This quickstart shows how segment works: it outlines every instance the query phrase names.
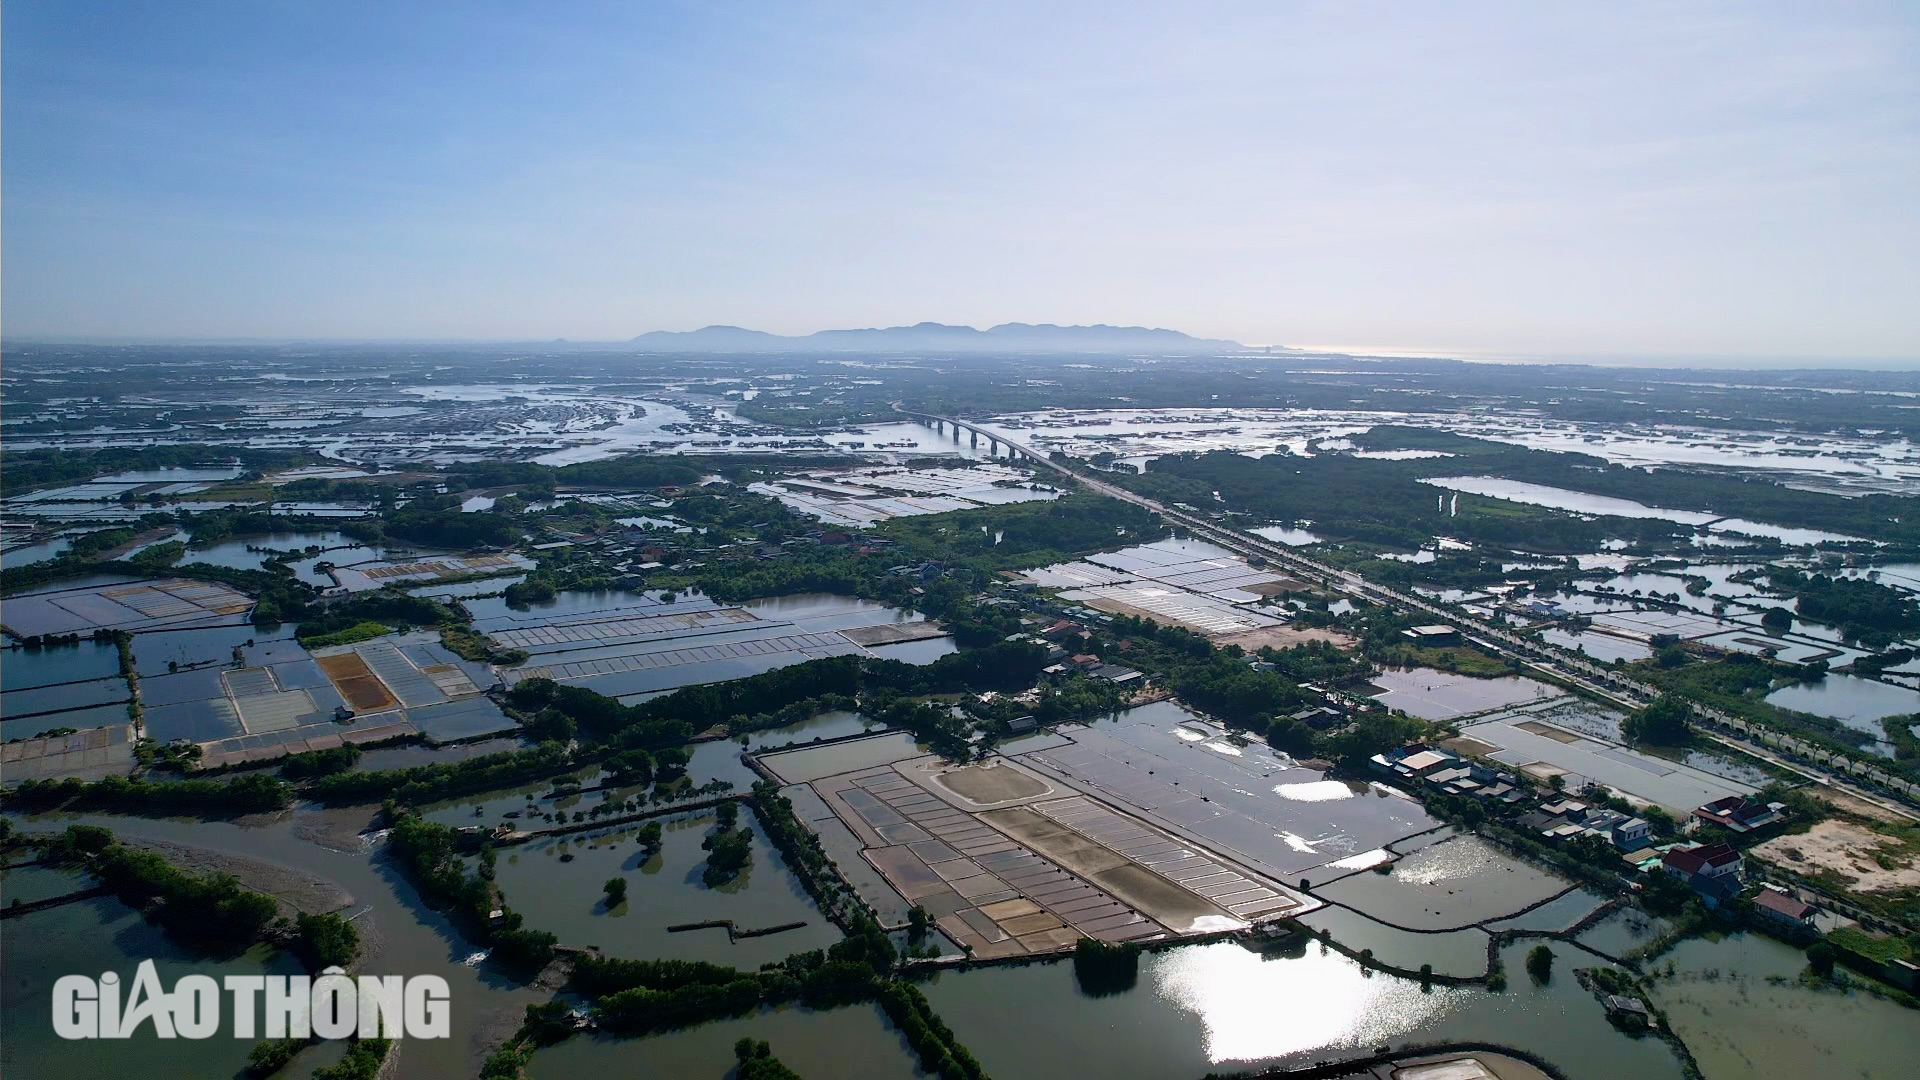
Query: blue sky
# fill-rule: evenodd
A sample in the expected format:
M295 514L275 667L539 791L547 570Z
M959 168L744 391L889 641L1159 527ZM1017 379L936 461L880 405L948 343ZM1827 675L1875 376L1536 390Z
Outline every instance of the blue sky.
M1915 4L887 4L87 3L11 0L4 6L4 312L7 335L606 339L721 322L785 332L923 320L1146 323L1253 342L1439 351L1482 356L1722 356L1920 359L1920 13Z

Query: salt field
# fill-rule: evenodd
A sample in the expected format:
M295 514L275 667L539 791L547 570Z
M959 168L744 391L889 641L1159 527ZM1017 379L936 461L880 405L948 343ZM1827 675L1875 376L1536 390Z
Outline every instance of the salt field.
M530 653L527 663L500 672L509 684L536 677L571 683L611 696L631 699L681 687L738 678L822 657L867 654L857 638L872 640L937 636L938 629L888 607L849 598L790 596L743 607L722 606L703 597L681 596L670 604L643 594L624 594L593 602L592 610L514 612L502 607L500 615L475 603L475 628L503 645ZM905 623L918 624L907 632L869 635L865 631Z
M956 767L921 753L908 738L888 736L768 755L761 760L793 786L786 790L800 816L820 833L828 851L854 855L880 873L857 887L876 896L881 911L922 906L946 935L979 958L1060 952L1085 935L1111 941L1153 940L1227 929L1309 908L1312 902L1230 859L1193 847L1177 832L1087 795L1105 789L1057 778L1046 770L1042 749L977 765Z

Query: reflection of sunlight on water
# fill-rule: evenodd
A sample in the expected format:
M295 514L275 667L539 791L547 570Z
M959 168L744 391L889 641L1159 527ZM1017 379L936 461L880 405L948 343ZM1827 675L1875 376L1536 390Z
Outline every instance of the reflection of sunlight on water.
M1238 946L1225 944L1181 949L1164 954L1152 964L1151 975L1159 996L1198 1016L1205 1030L1205 1052L1211 1062L1248 1061L1291 1055L1329 1046L1371 1045L1399 1038L1445 1010L1462 991L1438 987L1424 994L1416 983L1384 976L1365 977L1358 966L1345 958L1309 949L1306 957L1271 963Z
M1345 782L1334 780L1282 784L1274 787L1272 791L1285 799L1294 801L1313 802L1333 801L1352 797L1353 791Z
M1401 861L1396 867L1394 877L1411 884L1428 885L1474 875L1497 865L1499 860L1491 850L1471 840L1453 839L1428 847Z

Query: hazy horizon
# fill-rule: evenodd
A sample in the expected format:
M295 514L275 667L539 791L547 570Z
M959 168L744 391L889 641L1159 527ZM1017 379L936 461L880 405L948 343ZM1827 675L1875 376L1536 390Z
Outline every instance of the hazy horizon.
M932 9L826 6L715 9L587 4L539 11L507 5L160 6L101 9L27 0L4 7L4 316L8 341L602 342L723 323L792 336L830 328L1018 322L1162 327L1254 345L1482 361L1702 367L1920 367L1920 9L1898 5L1617 5L1595 11L1493 3L1438 10L1326 4Z

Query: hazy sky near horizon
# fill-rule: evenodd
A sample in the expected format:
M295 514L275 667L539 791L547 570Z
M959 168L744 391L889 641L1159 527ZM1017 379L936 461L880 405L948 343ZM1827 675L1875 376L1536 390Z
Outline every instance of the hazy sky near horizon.
M7 0L3 36L4 321L7 335L604 339L725 322L785 333L898 323L1099 322L1156 325L1249 342L1521 356L1699 355L1920 361L1920 5L1905 3L1018 4L124 3Z

